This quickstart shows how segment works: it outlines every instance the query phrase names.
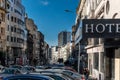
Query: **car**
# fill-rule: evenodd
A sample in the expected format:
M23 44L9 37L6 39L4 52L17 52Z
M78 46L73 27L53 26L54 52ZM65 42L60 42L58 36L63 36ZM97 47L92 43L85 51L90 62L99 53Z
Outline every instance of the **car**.
M60 72L62 73L72 77L76 80L85 80L85 76L81 74L68 70L64 70Z
M23 72L35 72L35 67L31 66L25 66L20 70Z
M0 66L0 74L5 68L5 67L1 65Z
M74 80L74 79L61 73L40 73L43 75L49 76L56 80Z
M19 69L15 68L6 68L0 73L3 74L22 74L22 73Z
M85 80L85 76L76 72L75 72L68 70L57 70L53 71L53 73L58 72L56 73L60 73L66 76L74 79L75 80ZM40 73L42 73L41 71ZM44 70L44 72L45 72L45 71ZM46 70L46 72L47 72L47 71ZM52 72L52 71L51 70L51 72Z
M41 66L36 66L35 69L35 71L39 72L45 70L45 67Z
M15 75L22 74L20 70L16 68L5 68L0 74L0 80L4 80L1 78L4 78L8 76Z
M45 71L40 71L40 74L47 75L55 78L55 80L59 80L58 79L56 79L61 77L62 80L65 80L63 79L68 80L76 80L72 77L67 75L60 72L61 71L58 71L54 70L56 71L52 70L53 71L49 70L51 71L47 70ZM60 77L58 77L58 76L59 76Z
M51 77L56 80L69 80L67 79L62 76L56 74L46 73L42 73L42 75L45 75Z
M20 75L16 75L8 76L2 79L3 80L55 80L52 78L47 76L39 75L34 74L36 75L32 74L22 74Z
M74 72L78 72L76 70L70 67L66 66L64 68L65 70L69 70Z
M24 67L20 65L11 65L10 68L16 68L20 70Z

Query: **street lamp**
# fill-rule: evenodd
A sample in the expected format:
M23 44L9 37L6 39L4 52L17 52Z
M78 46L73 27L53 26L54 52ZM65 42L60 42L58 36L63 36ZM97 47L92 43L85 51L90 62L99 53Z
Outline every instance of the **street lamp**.
M68 12L74 13L73 12L73 11L67 9L63 11Z

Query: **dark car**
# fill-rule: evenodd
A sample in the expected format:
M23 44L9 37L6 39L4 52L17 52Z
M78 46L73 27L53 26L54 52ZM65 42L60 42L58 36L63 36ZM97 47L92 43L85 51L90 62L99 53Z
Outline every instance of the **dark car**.
M5 78L2 79L5 80L55 80L47 76L39 75L35 75L31 74L33 75L29 74L22 74L20 75L15 75L9 76Z
M5 78L5 77L15 75L22 74L20 70L16 68L5 68L2 72L1 74L0 72L0 80L4 80L2 79Z
M5 68L2 72L1 74L22 74L20 70L16 68Z
M20 65L11 65L10 68L16 68L20 70L24 67Z
M55 79L56 80L76 80L70 76L67 75L59 72L53 71L41 71L40 74L46 75L51 77Z

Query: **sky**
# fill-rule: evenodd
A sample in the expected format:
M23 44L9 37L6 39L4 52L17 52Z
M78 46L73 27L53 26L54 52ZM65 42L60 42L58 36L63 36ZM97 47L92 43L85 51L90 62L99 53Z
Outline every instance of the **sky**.
M80 0L22 0L22 4L24 5L26 12L28 16L28 17L33 19L35 24L37 25L39 31L40 31L44 34L45 40L50 46L54 46L58 45L58 36L59 32L67 30L65 31L72 31L72 27L75 23L76 13L76 9L78 5L79 1ZM68 10L72 12L67 12L64 10Z

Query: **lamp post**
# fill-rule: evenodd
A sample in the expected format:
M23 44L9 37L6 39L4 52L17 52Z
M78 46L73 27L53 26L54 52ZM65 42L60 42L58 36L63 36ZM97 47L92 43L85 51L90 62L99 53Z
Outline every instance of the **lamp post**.
M67 12L73 13L73 11L67 9L63 11Z

